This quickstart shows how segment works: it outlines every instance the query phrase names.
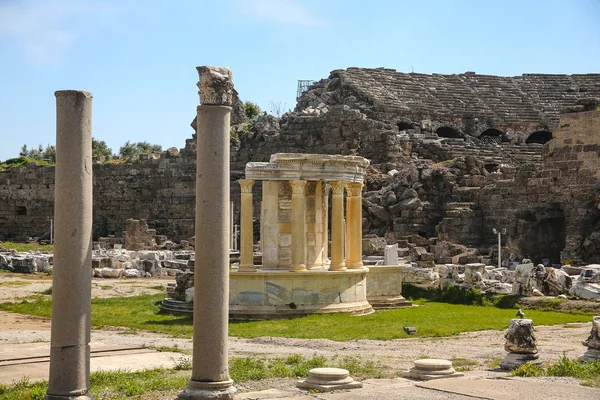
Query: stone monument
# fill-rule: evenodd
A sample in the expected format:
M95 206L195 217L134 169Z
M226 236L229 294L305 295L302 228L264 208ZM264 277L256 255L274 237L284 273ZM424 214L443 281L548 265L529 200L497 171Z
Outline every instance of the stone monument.
M194 286L203 290L194 290L192 375L187 387L178 394L178 398L187 400L210 399L232 399L235 392L228 370L228 342L229 280L229 201L230 157L229 152L230 118L233 90L232 76L230 68L201 66L197 68L200 79L198 84L201 105L197 109L196 211L195 220L195 259Z
M537 343L533 330L533 320L524 318L515 318L510 321L509 327L504 337L506 340L504 348L508 353L504 359L500 362L500 367L505 370L512 370L523 364L528 362L533 364L540 365Z
M83 400L90 399L90 345L91 276L92 262L92 202L92 94L84 91L65 90L55 92L57 105L55 206L54 210L55 230L50 361L49 379L46 400Z
M580 361L588 362L592 362L600 359L600 316L594 316L592 322L592 326L589 337L581 343L589 349L580 357Z

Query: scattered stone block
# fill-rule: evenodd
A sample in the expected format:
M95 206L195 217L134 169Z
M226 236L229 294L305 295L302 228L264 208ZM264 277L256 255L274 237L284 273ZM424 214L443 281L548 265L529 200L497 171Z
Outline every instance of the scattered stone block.
M33 257L12 257L12 264L14 272L29 274L33 274L33 273L37 272L37 266Z
M584 362L592 362L600 359L600 316L594 316L592 322L592 326L589 337L581 343L589 349L578 359Z
M512 370L525 363L529 362L536 365L540 365L537 343L533 330L533 320L524 318L511 319L509 327L505 335L506 342L504 348L509 354L500 362L500 367L505 370Z
M349 371L341 368L314 368L309 371L309 376L304 380L298 381L297 386L299 388L316 390L324 392L342 389L347 389L362 388L363 386L362 382L358 382L349 376Z

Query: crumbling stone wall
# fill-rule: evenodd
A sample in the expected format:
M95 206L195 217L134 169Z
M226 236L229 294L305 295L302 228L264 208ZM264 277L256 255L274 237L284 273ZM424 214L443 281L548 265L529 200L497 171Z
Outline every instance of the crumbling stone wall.
M302 95L294 112L285 114L281 119L262 114L249 130L240 100L235 102L231 146L231 199L239 204L239 188L235 181L243 177L246 162L267 161L272 153L295 152L326 154L357 154L370 159L372 163L367 176L363 207L365 233L375 234L393 243L408 236L434 237L477 247L493 246L497 242L491 227L508 227L507 250L535 259L546 257L554 259L596 260L600 242L596 201L600 190L597 177L589 171L598 170L596 117L574 114L558 125L558 113L566 107L578 111L595 108L583 99L600 95L600 74L576 75L547 75L531 74L514 77L496 77L473 74L445 75L402 74L393 70L350 68L333 72ZM133 163L94 166L94 236L120 235L128 218L147 219L149 228L176 241L189 239L193 234L194 208L195 140L192 136L179 154L163 153L158 160L148 155ZM48 220L53 210L54 168L29 166L0 173L0 239L43 235L50 229ZM261 184L253 187L255 218L259 219ZM545 140L529 140L536 135Z

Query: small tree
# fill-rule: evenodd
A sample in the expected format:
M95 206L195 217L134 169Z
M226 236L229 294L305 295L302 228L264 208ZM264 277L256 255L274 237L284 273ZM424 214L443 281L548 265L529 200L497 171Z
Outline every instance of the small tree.
M257 104L250 101L246 101L244 104L244 111L246 116L248 120L251 120L255 118L259 115L260 115L261 111L260 107Z
M92 139L92 156L95 157L99 157L101 156L106 157L110 157L113 155L112 150L113 149L109 148L105 141L100 141L93 138Z

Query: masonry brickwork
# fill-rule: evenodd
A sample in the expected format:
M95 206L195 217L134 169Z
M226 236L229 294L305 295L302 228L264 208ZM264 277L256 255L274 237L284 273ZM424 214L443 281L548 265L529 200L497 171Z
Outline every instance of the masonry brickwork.
M296 109L280 118L263 114L246 130L241 104L234 108L233 129L240 137L231 141L231 200L239 204L239 186L234 182L243 177L245 164L252 161L268 161L271 154L279 152L360 155L371 160L363 198L363 231L385 237L391 244L411 234L475 246L490 246L496 242L491 227L508 227L507 249L521 255L539 259L591 261L597 258L596 245L600 250L597 209L593 206L599 180L596 148L600 143L600 133L597 127L598 111L566 114L559 126L559 114L564 111L582 111L595 108L594 98L600 98L600 74L570 75L527 74L515 77L499 77L468 73L453 75L406 74L387 69L349 68L332 72L328 78L317 82L299 98ZM94 165L94 236L120 235L128 218L145 219L151 228L173 240L187 240L193 235L194 203L195 141L192 137L178 155L163 153L156 159L148 155L133 163ZM31 166L0 172L0 239L42 236L48 232L53 205L54 168ZM254 199L260 201L261 185L253 185Z

